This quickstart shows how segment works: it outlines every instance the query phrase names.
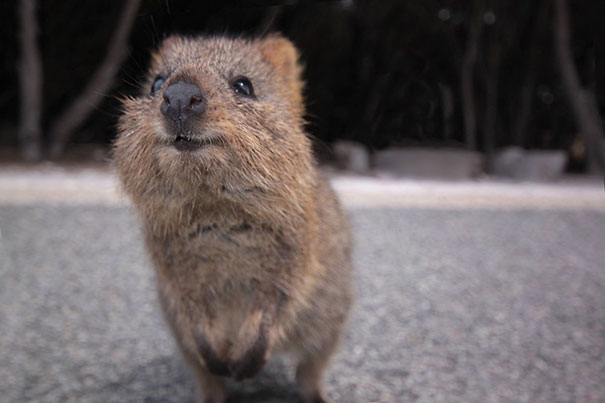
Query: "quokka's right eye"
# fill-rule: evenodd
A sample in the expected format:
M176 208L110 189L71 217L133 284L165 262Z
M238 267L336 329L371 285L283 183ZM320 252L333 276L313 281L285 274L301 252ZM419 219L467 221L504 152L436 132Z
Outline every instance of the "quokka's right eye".
M247 77L241 76L237 76L231 84L232 88L236 94L250 98L255 98L254 89L250 81Z
M152 85L151 92L152 95L156 93L162 86L165 81L165 78L163 77L164 76L158 75L155 79Z

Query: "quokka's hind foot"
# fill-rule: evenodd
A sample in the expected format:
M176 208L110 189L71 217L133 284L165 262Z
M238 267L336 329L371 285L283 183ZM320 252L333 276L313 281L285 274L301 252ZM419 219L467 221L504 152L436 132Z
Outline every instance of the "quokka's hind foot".
M225 403L227 399L225 386L223 378L212 375L205 368L200 371L196 371L196 376L200 390L201 395L200 402L203 403Z
M298 364L296 372L296 381L303 396L307 403L332 403L323 390L322 385L322 379L330 359L336 348L337 340L334 340L325 348L318 352L315 352L304 357Z
M225 403L227 399L227 393L226 391L224 377L220 376L214 375L205 367L198 362L190 359L190 357L185 356L186 360L195 376L200 396L198 400L201 403Z

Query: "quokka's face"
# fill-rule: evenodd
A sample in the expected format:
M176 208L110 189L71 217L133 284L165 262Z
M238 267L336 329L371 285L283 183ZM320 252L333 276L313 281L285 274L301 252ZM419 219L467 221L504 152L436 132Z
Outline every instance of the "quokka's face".
M273 170L280 169L279 164L295 163L308 154L308 141L301 129L303 109L301 90L302 86L296 50L288 40L274 35L266 39L247 40L216 37L202 37L196 38L168 37L152 56L151 67L139 97L124 100L124 113L119 123L120 137L116 144L116 153L120 152L121 143L128 143L129 152L136 152L136 147L141 147L140 152L152 153L160 171L179 177L212 179L213 174L227 181L243 175L252 182L270 182Z

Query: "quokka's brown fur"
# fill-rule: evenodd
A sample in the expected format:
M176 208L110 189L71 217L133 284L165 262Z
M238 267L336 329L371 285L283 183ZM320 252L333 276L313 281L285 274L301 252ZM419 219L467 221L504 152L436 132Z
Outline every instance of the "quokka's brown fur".
M115 162L123 187L132 199L142 218L146 243L156 270L161 305L180 347L199 384L204 402L222 403L226 398L224 377L242 379L255 375L273 353L288 352L298 358L297 383L308 402L328 402L321 388L322 374L337 344L351 301L350 235L347 221L327 181L318 173L304 129L301 72L297 52L291 42L277 34L260 39L233 39L221 37L168 37L153 55L144 94L125 100L114 152ZM203 95L204 110L176 126L160 112L167 88L180 81L197 86ZM254 96L243 96L233 90L233 79L246 76L254 87ZM192 150L180 151L173 145L180 132L200 146ZM149 90L159 75L166 80L154 92Z

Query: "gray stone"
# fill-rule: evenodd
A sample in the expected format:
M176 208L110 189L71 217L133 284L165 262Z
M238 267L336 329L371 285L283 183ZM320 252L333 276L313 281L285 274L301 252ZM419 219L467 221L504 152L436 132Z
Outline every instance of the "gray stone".
M368 150L364 145L356 142L343 140L338 140L333 143L333 148L337 163L339 168L359 173L367 173L370 167Z
M440 179L454 179L458 180L474 178L482 174L482 157L480 153L459 149L435 149L413 148L392 148L375 153L374 162L377 173L402 177Z
M521 176L520 168L521 170L522 161L525 157L525 150L520 147L508 147L498 151L495 155L492 165L492 171L494 175L499 176L513 178L517 178Z
M494 175L504 177L520 180L543 181L553 181L559 179L563 173L567 163L567 155L565 151L558 150L532 151L527 151L517 147L509 147L497 152L492 166Z

